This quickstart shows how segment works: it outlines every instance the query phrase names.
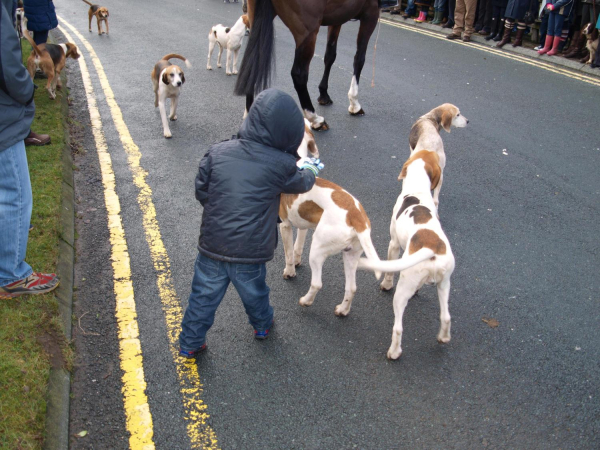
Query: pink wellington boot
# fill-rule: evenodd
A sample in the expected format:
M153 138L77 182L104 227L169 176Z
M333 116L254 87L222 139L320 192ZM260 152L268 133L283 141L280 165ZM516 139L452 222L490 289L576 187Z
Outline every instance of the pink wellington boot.
M424 22L426 19L426 15L424 11L421 11L419 15L416 19L414 19L415 22L420 23Z
M544 46L543 48L538 51L538 55L543 55L547 53L551 50L551 47L553 42L554 36L546 35Z
M553 41L552 48L547 54L548 56L552 56L557 54L559 52L558 48L561 41L561 36L555 36Z

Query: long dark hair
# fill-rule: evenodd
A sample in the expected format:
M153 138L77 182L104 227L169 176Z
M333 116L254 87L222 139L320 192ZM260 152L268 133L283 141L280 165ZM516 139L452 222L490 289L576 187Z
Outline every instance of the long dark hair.
M252 96L270 86L275 58L274 31L273 23L275 12L271 0L256 0L254 15L249 41L243 58L234 91L235 95L241 95Z

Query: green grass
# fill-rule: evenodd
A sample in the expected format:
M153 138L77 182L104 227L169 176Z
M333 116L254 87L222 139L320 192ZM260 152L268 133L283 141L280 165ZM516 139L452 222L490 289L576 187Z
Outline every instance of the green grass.
M50 362L44 347L48 348L48 339L59 344L64 353L70 353L58 321L58 303L52 293L44 295L19 297L15 299L0 300L0 449L41 448L44 435L46 405L45 401ZM44 87L47 80L34 80L38 87L35 95L36 113L32 128L33 132L51 134L52 144L43 147L27 146L27 154L33 194L33 210L31 223L34 227L29 236L26 260L36 272L55 272L58 255L59 219L63 165L61 159L63 150L66 145L63 108L61 104L61 96L67 95L65 88L57 93L57 100L51 101ZM29 55L30 46L23 42L23 55Z

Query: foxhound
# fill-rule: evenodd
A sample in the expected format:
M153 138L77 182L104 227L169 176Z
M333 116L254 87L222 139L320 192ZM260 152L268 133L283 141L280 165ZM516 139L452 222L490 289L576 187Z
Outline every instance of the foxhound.
M408 301L424 283L437 285L441 325L437 338L438 342L445 343L450 342L450 316L448 304L450 289L450 278L455 266L455 262L449 242L436 215L436 208L431 192L438 184L441 178L442 170L437 153L425 150L420 150L413 153L402 169L399 179L403 180L402 191L394 207L390 227L391 238L388 249L388 261L380 261L369 258L359 260L359 268L385 272L384 280L381 284L381 290L390 290L393 286L393 272L401 272L394 296L393 303L395 318L392 336L392 342L386 355L390 359L398 359L402 352L401 343L403 330L402 321L403 314ZM405 250L401 259L397 259L401 248Z
M314 187L305 194L281 194L279 214L281 220L280 229L285 252L286 266L283 273L285 280L296 276L296 266L300 265L305 240L308 229L314 229L310 250L309 261L312 274L310 290L298 302L303 306L309 306L313 304L316 295L322 286L322 267L327 257L343 252L343 257L346 282L344 300L334 309L337 316L345 316L349 314L356 289L356 272L359 259L363 251L373 260L379 259L371 240L371 225L365 210L357 199L338 185L321 178L317 178ZM309 153L318 158L318 151L309 122L305 118L305 134L303 142L298 150L300 156L299 167ZM294 245L292 226L298 228L296 241Z
M411 150L411 154L425 149L431 151L436 152L439 158L439 162L442 172L439 182L434 190L434 194L433 198L437 209L439 200L439 194L443 180L443 172L446 161L446 157L444 151L444 146L439 132L441 127L449 134L452 127L460 128L465 127L469 123L468 119L460 114L459 109L454 105L447 103L435 108L419 118L412 126L409 137L409 143Z
M209 45L208 59L207 66L207 70L212 70L211 61L212 54L214 50L215 44L219 46L219 52L217 58L217 67L221 69L221 57L224 49L227 49L226 62L226 75L237 74L237 60L239 51L246 31L250 24L247 15L242 15L231 28L219 24L212 27L208 35ZM233 51L233 59L230 67L231 54Z
M98 32L99 35L102 35L102 22L104 22L106 27L106 34L109 35L109 28L108 21L109 13L108 8L93 4L86 0L81 0L90 6L88 11L89 25L89 32L92 31L91 27L92 17L95 16L97 20Z

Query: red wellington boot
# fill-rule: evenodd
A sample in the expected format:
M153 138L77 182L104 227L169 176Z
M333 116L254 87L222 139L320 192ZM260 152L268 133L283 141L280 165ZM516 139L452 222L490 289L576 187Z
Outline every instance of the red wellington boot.
M546 55L551 56L555 55L559 52L558 48L561 41L561 36L555 36L553 40L552 49L546 53L548 54Z
M551 47L553 42L554 36L546 35L544 46L543 48L538 51L538 55L543 55L547 53L551 50Z
M414 19L415 22L420 23L424 22L426 19L426 13L423 11L421 11L419 15L416 19Z

